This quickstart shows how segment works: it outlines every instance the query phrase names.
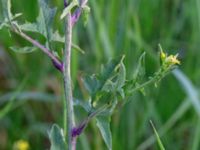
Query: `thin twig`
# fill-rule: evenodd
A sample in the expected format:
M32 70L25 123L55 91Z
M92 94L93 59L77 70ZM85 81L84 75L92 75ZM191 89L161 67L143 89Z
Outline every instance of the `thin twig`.
M35 46L42 50L45 54L51 58L53 62L57 69L60 69L58 70L62 71L62 66L63 66L61 61L47 48L41 44L37 41L33 39L29 36L23 32L21 31L16 30L18 29L12 28L12 31L19 35L23 38L31 43Z
M104 105L98 109L87 116L88 117L84 119L78 126L73 128L72 133L72 137L76 138L78 136L82 133L83 133L83 132L87 126L91 119L92 119L97 116L101 113L106 109L111 106L109 105L111 104L106 104Z

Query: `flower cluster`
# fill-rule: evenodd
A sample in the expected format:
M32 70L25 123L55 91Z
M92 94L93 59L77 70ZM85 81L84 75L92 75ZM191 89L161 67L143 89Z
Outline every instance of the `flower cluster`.
M162 48L161 47L162 46L159 46L160 48L160 56L162 64L163 65L169 67L175 65L180 65L180 62L177 57L178 57L178 54L174 55L169 55L168 57L167 53L163 52Z

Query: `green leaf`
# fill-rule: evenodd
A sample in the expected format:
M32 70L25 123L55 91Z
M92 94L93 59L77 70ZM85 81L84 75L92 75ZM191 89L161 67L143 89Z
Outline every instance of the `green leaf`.
M2 29L6 24L7 26L9 22L10 23L9 26L11 23L11 21L20 16L21 16L21 13L18 13L13 16L12 12L11 11L11 0L1 0L1 2L0 2L2 6L2 13L0 13L1 14L2 14L0 17L0 29Z
M62 131L58 125L54 124L51 129L49 135L51 146L50 150L65 150L67 149L66 144L64 138L63 132Z
M13 17L12 15L12 20L17 18L18 17L22 15L22 13L16 13Z
M108 79L104 85L102 89L102 91L111 92L115 91L114 92L116 91L116 88L114 87L116 87L114 82L109 79Z
M98 116L97 118L96 116L97 126L98 127L105 142L109 150L112 150L112 136L110 128L110 117L108 116Z
M75 106L79 106L83 108L86 112L91 112L92 108L89 101L79 100L81 99L75 99L74 97L73 101L74 101L73 105Z
M104 66L99 76L100 83L99 90L103 90L102 89L106 83L113 75L113 72L114 74L116 68L118 67L121 62L122 58L120 57L121 58L117 58L112 60L105 65L105 68Z
M83 7L82 6L83 11L82 16L83 14L83 20L85 26L87 24L90 12L90 7L86 5Z
M122 97L124 97L124 93L122 89L121 88L123 85L125 74L125 69L123 65L120 66L121 61L122 63L123 57L119 57L115 59L113 59L106 64L104 68L103 66L101 73L100 74L96 76L94 75L90 77L91 76L86 76L83 81L85 87L91 96L92 100L92 102L104 99L104 100L108 101L112 100L108 97L112 97L112 95L118 91ZM122 73L119 76L119 80L117 84L115 82L117 81L112 79L115 79L118 74L118 72ZM117 89L116 86L118 84L121 87ZM119 70L121 71L118 71Z
M84 85L87 90L92 97L95 95L99 88L100 84L96 77L97 76L85 76L83 80Z
M0 21L0 31L4 26L8 26L11 24L7 24L11 21L12 21L23 14L20 13L18 13L16 14L10 18L10 19L9 21L6 17L3 21ZM12 24L13 26L13 23L18 24L15 22L12 22Z
M1 17L0 18L1 19L0 22L0 29L1 29L9 23L7 22L10 22L14 19L20 16L22 14L20 13L14 15L14 17L11 11L11 0L1 0L2 8L2 12L3 16Z
M26 23L22 25L20 25L21 30L32 32L37 32L43 35L47 40L47 46L49 49L50 43L51 38L52 40L53 32L52 28L53 22L53 20L55 16L56 12L56 8L51 8L48 6L49 0L41 0L39 1L40 7L39 16L37 17L36 22L37 23Z
M40 9L40 14L38 20L38 25L39 25L38 27L42 29L39 31L43 32L43 36L44 34L45 36L48 40L51 39L52 34L53 30L52 32L53 20L54 18L57 10L55 9L57 8L51 8L48 6L49 0L40 0L39 3L40 1L41 11Z
M50 41L54 41L58 42L65 43L65 37L60 35L58 31L56 31L51 34L51 38Z
M123 99L125 96L124 91L122 87L125 85L126 77L126 69L124 64L123 63L122 61L119 65L117 70L119 71L117 73L116 71L116 76L113 81L109 79L106 82L102 89L103 91L110 92L114 92L114 93L118 92ZM115 77L115 74L114 75Z
M77 45L72 43L72 48L78 51L83 54L85 54L85 51L82 49Z
M38 27L37 23L32 23L26 22L25 24L21 25L19 25L21 30L32 32L38 32L42 34L38 28ZM38 18L37 19L38 21Z
M104 116L111 116L113 113L118 103L117 97L114 97L113 100L110 101L109 104L110 105L106 110L102 111L101 115Z
M119 90L124 86L126 78L126 69L124 64L122 63L124 62L121 62L119 68L118 76L117 77L116 86L117 90Z
M145 74L145 57L146 53L144 52L140 57L138 63L138 64L135 71L133 76L133 80L136 81L140 78L144 78L143 77Z
M11 9L11 0L1 0L3 12L4 19L6 19L10 20L12 16Z
M125 66L122 64L121 64L124 57L120 58L119 60L119 58L111 60L103 69L100 75L99 76L100 84L101 82L99 90L110 92L117 92L115 91L120 90L123 85L125 81L125 79L124 79L126 75L125 70ZM115 78L115 80L114 81L111 79ZM116 71L119 70L118 72Z
M61 43L65 43L65 37L60 35L58 32L59 31L56 31L53 33L52 34L50 41L61 42ZM83 54L86 52L77 45L73 43L72 44L72 48L82 53Z
M152 127L157 140L159 148L161 149L159 150L165 150L165 149L159 136L151 120L150 122Z
M62 13L60 17L60 19L62 19L75 7L79 5L77 4L79 4L77 0L73 0L68 6L68 7L65 8Z
M15 52L22 53L30 53L35 51L36 50L38 49L35 47L25 47L21 48L14 46L9 48Z

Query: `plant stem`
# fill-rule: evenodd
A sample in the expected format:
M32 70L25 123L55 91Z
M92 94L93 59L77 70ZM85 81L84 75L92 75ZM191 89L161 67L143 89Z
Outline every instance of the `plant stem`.
M75 127L74 111L73 106L72 90L71 81L70 65L71 61L71 49L72 41L71 43L72 37L72 32L71 17L71 13L68 13L66 17L65 26L65 47L63 60L64 66L63 76L64 80L64 86L65 94L66 106L64 106L64 109L67 109L67 118L64 118L67 119L67 135L68 146L68 150L75 150L76 148L76 138L72 138L72 133L73 127ZM66 135L66 130L65 133ZM65 110L64 112L66 112Z
M156 77L153 78L142 84L137 87L136 87L129 92L128 94L131 94L138 90L139 90L155 82L156 81Z
M23 38L28 41L36 47L38 47L40 49L48 56L57 64L61 64L60 65L62 64L55 55L52 54L50 50L41 44L37 41L31 38L31 37L20 31L20 32L16 29L12 29L12 31L19 35Z
M77 138L84 130L87 126L91 119L92 119L97 116L107 108L111 105L110 104L106 104L104 105L95 111L90 114L89 115L89 116L82 121L78 126L73 128L72 132L72 136L73 138Z
M149 80L132 89L132 90L127 93L129 96L133 95L134 92L146 87L147 86L157 81L158 81L169 73L171 69L172 71L173 67L169 67L168 69L163 70L163 67L161 67L158 71L156 75Z

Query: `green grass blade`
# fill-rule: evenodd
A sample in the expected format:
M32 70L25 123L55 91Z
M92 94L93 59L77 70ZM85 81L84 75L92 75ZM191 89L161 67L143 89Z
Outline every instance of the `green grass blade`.
M191 102L198 115L200 116L200 101L198 95L198 93L196 89L193 85L189 78L181 71L177 69L173 71L173 73L182 86L182 87L187 95L188 95L189 99Z
M0 119L2 119L12 108L14 104L15 100L17 96L20 92L24 86L27 80L26 78L25 78L15 92L14 92L9 101L6 105L6 106L3 107L0 111Z
M154 133L156 137L158 144L158 145L160 149L161 150L165 150L165 149L160 138L158 133L156 129L151 120L150 119L150 123L154 131Z
M196 126L196 129L194 131L194 139L192 145L192 150L198 150L199 149L200 139L200 120L199 118Z
M161 137L172 128L179 119L182 118L183 115L188 111L191 106L191 102L190 104L189 100L185 99L176 110L173 114L168 120L161 128L161 129L158 130L158 132L160 136ZM137 149L140 150L144 150L151 146L154 142L155 144L156 139L154 135L151 136L141 144L139 146Z

